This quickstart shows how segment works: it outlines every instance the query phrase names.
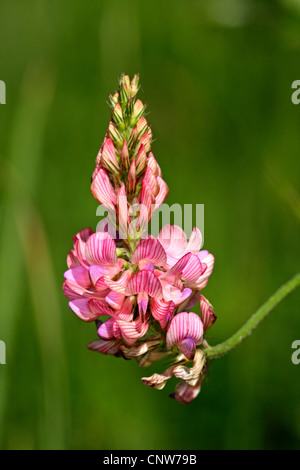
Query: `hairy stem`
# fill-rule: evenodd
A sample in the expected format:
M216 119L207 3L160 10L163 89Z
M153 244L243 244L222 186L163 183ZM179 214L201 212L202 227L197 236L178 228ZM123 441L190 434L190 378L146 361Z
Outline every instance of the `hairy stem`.
M218 345L205 349L207 358L212 359L217 358L227 353L243 341L274 308L289 294L297 287L300 286L300 273L299 273L278 289L250 318L237 332L228 339Z

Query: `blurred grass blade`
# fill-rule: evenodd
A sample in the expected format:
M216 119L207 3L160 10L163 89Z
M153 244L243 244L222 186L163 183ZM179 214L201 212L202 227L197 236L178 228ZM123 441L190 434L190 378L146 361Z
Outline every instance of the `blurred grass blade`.
M9 164L2 163L3 192L5 199L4 215L1 228L0 261L0 300L1 304L0 325L0 334L7 345L7 364L0 376L0 444L4 439L5 408L8 402L9 371L13 361L14 338L22 320L20 316L21 310L20 306L24 287L24 260L34 307L33 311L43 372L42 376L43 388L43 408L40 426L38 448L65 448L65 399L64 394L66 378L66 356L64 351L58 297L58 292L45 233L41 219L33 205L31 195L35 190L39 176L39 165L42 154L42 146L46 120L54 89L54 77L43 69L30 69L23 82L19 103L11 135L11 146L9 154Z

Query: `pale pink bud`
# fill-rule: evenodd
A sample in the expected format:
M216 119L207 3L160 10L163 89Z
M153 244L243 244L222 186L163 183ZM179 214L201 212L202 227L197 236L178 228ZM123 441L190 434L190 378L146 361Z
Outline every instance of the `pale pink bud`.
M151 147L151 141L148 132L147 132L143 134L140 140L140 144L143 144L145 148L146 153L148 153L150 151Z
M146 119L143 116L138 120L137 125L138 136L140 136L147 132L148 128L148 124Z
M139 89L139 74L136 74L133 78L131 82L131 97L134 97L137 93Z
M125 126L122 111L120 103L117 103L113 110L113 112L112 116L114 121L118 128L122 131L125 129Z
M130 125L131 127L135 126L137 122L143 114L145 110L145 106L143 105L142 101L138 99L135 103L133 109L133 111L131 116Z

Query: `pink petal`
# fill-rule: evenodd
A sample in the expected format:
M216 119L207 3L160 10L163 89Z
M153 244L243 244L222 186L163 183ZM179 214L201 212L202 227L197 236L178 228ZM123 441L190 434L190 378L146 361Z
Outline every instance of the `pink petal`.
M98 328L97 333L99 337L105 340L109 340L113 338L114 338L114 336L113 325L116 320L113 318L111 318L105 322Z
M198 315L192 312L181 312L174 317L171 322L168 330L166 339L167 341L167 347L170 348L188 338L192 338L197 345L201 341L203 334L203 327L202 322Z
M211 253L209 255L203 258L201 262L201 263L206 265L207 267L204 273L195 283L195 288L199 290L204 288L207 284L209 278L213 270L214 264L214 257Z
M111 183L107 173L105 169L100 168L93 181L91 187L91 191L94 197L105 207L110 210L114 210L114 206L116 205L117 200L115 191Z
M122 321L123 320L118 320L118 324L121 330L122 336L127 343L129 344L135 342L135 340L144 336L147 332L149 327L148 323L142 323L139 317L138 319L130 322Z
M217 318L212 306L206 298L202 295L200 295L200 299L199 301L201 314L204 330L205 331L211 327L213 325Z
M114 241L111 236L107 233L97 232L92 235L89 238L86 245L86 256L88 261L93 265L98 264L106 266L118 266L118 263L116 251L116 246Z
M105 266L93 265L89 267L89 273L90 279L93 285L95 286L95 285L99 279L104 277L107 276L113 277L114 276L120 271L119 267L117 268L109 266Z
M94 321L99 315L92 312L91 311L89 307L89 299L76 299L69 302L69 306L73 311L81 320L89 322Z
M75 292L70 286L73 286L67 281L66 280L63 284L63 291L65 296L70 300L76 299L81 297L81 295Z
M118 354L120 345L121 345L120 340L116 339L113 339L108 341L100 339L93 342L88 345L88 348L91 350L100 352L104 354L110 354L114 355Z
M99 315L96 316L98 316L103 315L101 316L113 315L113 310L110 309L103 301L94 299L91 299L89 303L89 307L92 312Z
M126 270L117 281L111 280L112 279L106 277L105 280L107 286L112 290L119 293L125 293L126 288L129 281L133 275L133 272L130 270Z
M101 157L101 163L104 167L108 169L114 173L119 171L120 169L116 156L115 150L113 142L111 138L108 138L104 143L102 152Z
M202 236L200 230L196 227L194 227L188 243L186 251L191 253L196 254L198 253L202 245Z
M114 318L126 321L132 321L133 317L133 310L135 305L135 301L134 297L126 297L120 309L118 310L112 311L111 315L115 316L114 317Z
M128 210L127 197L124 183L120 188L117 194L117 209L119 225L119 238L122 239L127 239L127 228L129 221Z
M157 181L159 185L159 191L155 199L155 209L156 209L163 203L167 196L169 191L169 189L167 185L163 179L159 176L157 176Z
M196 347L195 342L192 338L191 339L190 337L183 340L177 344L178 348L188 359L192 359L194 356Z
M159 233L158 238L160 242L164 248L167 254L168 258L168 265L173 266L176 262L179 259L183 256L186 250L187 244L186 236L182 229L178 226L165 225Z
M167 285L163 287L163 296L165 301L170 302L168 301L173 301L176 307L178 306L187 299L189 298L192 293L192 291L190 288L186 288L182 291L174 286L168 285Z
M89 276L88 271L85 267L81 266L77 266L65 272L64 275L65 279L80 286L84 288L87 288L91 286L91 284Z
M126 295L118 292L112 291L105 297L106 302L113 308L113 309L118 310L120 309L123 303L125 296Z
M140 270L143 269L148 263L152 263L156 266L162 266L166 263L167 259L165 251L161 244L158 240L154 238L149 239L141 240L134 252L132 258L132 263L135 264L139 263Z
M161 285L159 281L153 272L148 270L142 270L135 274L129 281L126 290L127 295L131 295L136 294L140 292L145 292L152 297L162 298L162 289Z
M187 283L188 287L193 287L193 285L200 277L205 271L206 269L206 265L200 261L198 257L197 256L192 254L187 264L184 268L182 272L182 274Z
M67 256L67 264L69 269L76 268L74 267L80 266L80 263L76 255L75 250L71 250Z

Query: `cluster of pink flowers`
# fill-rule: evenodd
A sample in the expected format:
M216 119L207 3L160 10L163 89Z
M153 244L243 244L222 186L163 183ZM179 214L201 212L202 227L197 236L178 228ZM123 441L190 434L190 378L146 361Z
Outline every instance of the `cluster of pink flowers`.
M168 188L161 175L161 170L151 151L152 132L144 116L146 107L136 96L139 87L137 74L130 83L129 76L121 75L118 92L109 97L112 115L107 133L96 159L96 166L92 178L91 190L93 195L109 213L95 233L89 228L81 230L73 239L74 248L68 253L67 264L69 269L65 272L64 293L70 301L69 306L80 319L87 322L96 321L99 339L88 345L91 350L131 359L135 357L142 368L166 358L171 365L163 372L142 378L143 383L161 390L172 376L179 378L173 397L183 403L189 403L199 392L207 365L205 361L205 333L217 319L211 305L200 292L206 285L213 269L214 256L205 250L201 250L202 238L198 228L194 228L188 241L181 227L168 225L163 227L157 238L147 234L146 229L152 214L164 201L168 193ZM191 310L199 301L201 317ZM117 236L113 236L113 227ZM131 212L132 207L138 208Z

